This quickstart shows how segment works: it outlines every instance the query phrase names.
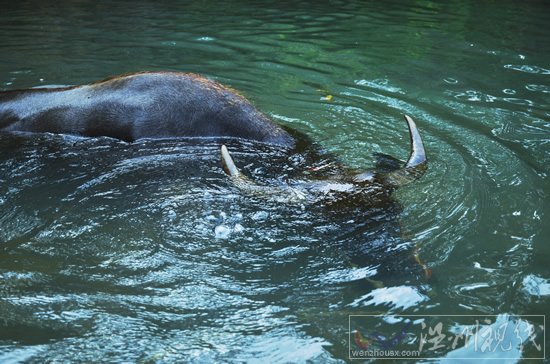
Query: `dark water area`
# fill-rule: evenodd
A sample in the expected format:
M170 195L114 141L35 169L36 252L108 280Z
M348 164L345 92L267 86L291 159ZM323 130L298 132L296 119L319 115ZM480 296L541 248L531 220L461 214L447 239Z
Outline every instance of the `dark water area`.
M131 144L107 138L86 139L55 135L28 136L0 134L0 362L345 362L357 342L349 315L438 315L448 336L471 322L465 315L482 315L524 330L550 310L550 198L550 40L550 7L544 2L276 2L212 2L79 1L43 2L25 1L3 5L0 14L0 90L9 90L41 86L85 84L117 74L146 70L167 70L198 73L237 89L276 122L306 134L326 151L326 160L312 162L278 148L250 142L229 142L236 163L258 183L275 187L283 195L255 196L242 191L222 171L218 143L213 141L145 140ZM298 186L333 157L347 168L360 171L376 167L375 152L407 159L410 143L401 114L412 115L421 131L430 167L421 179L398 189L384 202L351 199L331 205L323 201L290 201L284 197L289 185ZM524 334L518 334L506 356L449 345L422 353L430 358L506 358L510 363L542 355ZM372 327L388 336L396 334L408 320L375 318ZM393 347L418 347L419 319L407 327L407 337ZM358 327L373 348L390 341L370 334L366 324ZM433 272L429 280L415 255Z

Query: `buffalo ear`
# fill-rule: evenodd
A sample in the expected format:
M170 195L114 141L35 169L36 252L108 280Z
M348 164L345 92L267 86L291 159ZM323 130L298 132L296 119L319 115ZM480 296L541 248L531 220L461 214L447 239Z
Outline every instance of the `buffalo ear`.
M399 169L406 163L390 155L382 153L373 153L376 162L375 167L376 165L376 171L383 173L388 173Z

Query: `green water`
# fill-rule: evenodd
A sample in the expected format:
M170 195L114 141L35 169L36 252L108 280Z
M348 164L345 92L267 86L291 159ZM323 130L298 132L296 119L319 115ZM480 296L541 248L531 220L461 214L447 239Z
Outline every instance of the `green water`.
M378 287L364 282L378 266L352 265L334 243L340 224L292 207L250 201L228 186L219 170L215 145L192 150L177 142L126 144L104 139L76 141L53 136L29 138L0 135L0 358L1 362L82 361L178 362L243 361L290 362L348 360L348 314L381 314L456 315L450 322L463 323L459 315L543 315L550 310L549 226L550 100L550 7L543 2L307 2L234 2L230 4L127 1L28 2L4 4L0 13L0 88L4 90L50 85L84 84L116 74L144 70L173 70L199 73L237 89L277 122L306 133L347 165L359 169L374 165L373 152L382 152L406 159L409 146L402 114L412 115L421 130L428 156L429 172L420 180L399 190L395 196L404 209L399 217L403 241L416 246L434 275L430 280L412 278L396 263L391 276ZM460 357L448 347L431 356ZM257 167L269 162L269 155L262 155ZM189 177L207 169L203 178ZM523 357L538 354L531 348Z

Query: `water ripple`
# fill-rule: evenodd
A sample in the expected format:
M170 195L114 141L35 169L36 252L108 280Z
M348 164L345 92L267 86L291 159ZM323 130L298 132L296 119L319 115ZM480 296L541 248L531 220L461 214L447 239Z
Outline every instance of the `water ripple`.
M534 74L550 74L550 70L542 67L529 65L521 65L508 64L504 65L505 68L517 71Z
M95 361L101 356L117 361L212 362L265 360L271 362L308 361L337 362L348 358L348 314L418 312L423 314L520 313L544 312L548 303L547 230L549 118L547 54L540 45L547 41L547 11L540 4L440 3L417 4L344 2L287 4L260 2L243 5L172 2L149 3L89 2L51 7L32 2L7 2L0 15L0 32L3 46L0 85L4 89L92 82L112 74L141 70L173 70L200 73L238 89L260 109L284 125L303 132L331 153L318 165L342 165L353 173L375 168L381 152L405 160L409 153L409 139L401 114L409 114L417 121L428 153L429 169L422 179L395 192L390 214L381 210L369 215L352 201L328 212L318 205L288 205L274 199L252 198L230 184L220 165L218 143L189 144L174 140L124 143L106 139L84 139L54 136L29 137L0 135L0 310L2 316L0 361ZM246 175L265 185L286 186L296 171L316 167L305 157L244 142L237 144L235 156ZM461 350L448 352L448 358L461 354ZM486 22L471 21L482 15Z

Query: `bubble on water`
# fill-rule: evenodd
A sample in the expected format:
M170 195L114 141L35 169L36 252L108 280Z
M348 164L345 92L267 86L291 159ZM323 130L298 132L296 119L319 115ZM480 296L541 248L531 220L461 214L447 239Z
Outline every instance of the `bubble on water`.
M515 90L511 89L504 89L503 92L510 95L514 95L516 92Z
M447 77L448 78L444 78L444 82L448 83L449 84L457 84L458 82L459 81L453 78Z
M233 222L235 222L242 221L243 217L242 213L238 213L236 214L232 216L231 216L229 220Z
M174 220L177 216L177 214L174 210L170 209L171 210L168 210L166 214L168 219L170 220Z
M194 231L202 235L208 235L210 231L210 227L204 224L198 223L198 224L194 226Z
M259 221L267 219L268 215L269 216L268 212L264 211L258 211L252 215L252 219L256 221Z
M237 223L238 224L235 224L233 231L236 233L240 233L244 231L245 230L243 226L241 224Z
M221 224L226 221L226 218L227 216L225 212L221 212L218 214L215 212L210 211L210 213L203 218L209 223L215 224L217 225Z
M214 231L215 235L215 238L220 239L226 239L230 236L232 231L230 230L232 229L227 226L223 225L217 225Z
M511 64L507 64L503 66L505 68L517 71L534 74L550 74L550 69L547 69L539 66L531 65L521 65Z
M530 100L526 99L516 98L506 97L508 98L503 98L504 101L518 105L521 105L534 106L534 103Z
M218 217L213 215L207 215L205 218L206 221L209 222L213 222L213 223L218 221Z
M210 42L215 40L215 38L214 37L204 36L202 37L197 38L198 41Z
M550 93L550 87L549 87L545 85L529 84L530 85L526 85L525 87L527 90L535 92Z

